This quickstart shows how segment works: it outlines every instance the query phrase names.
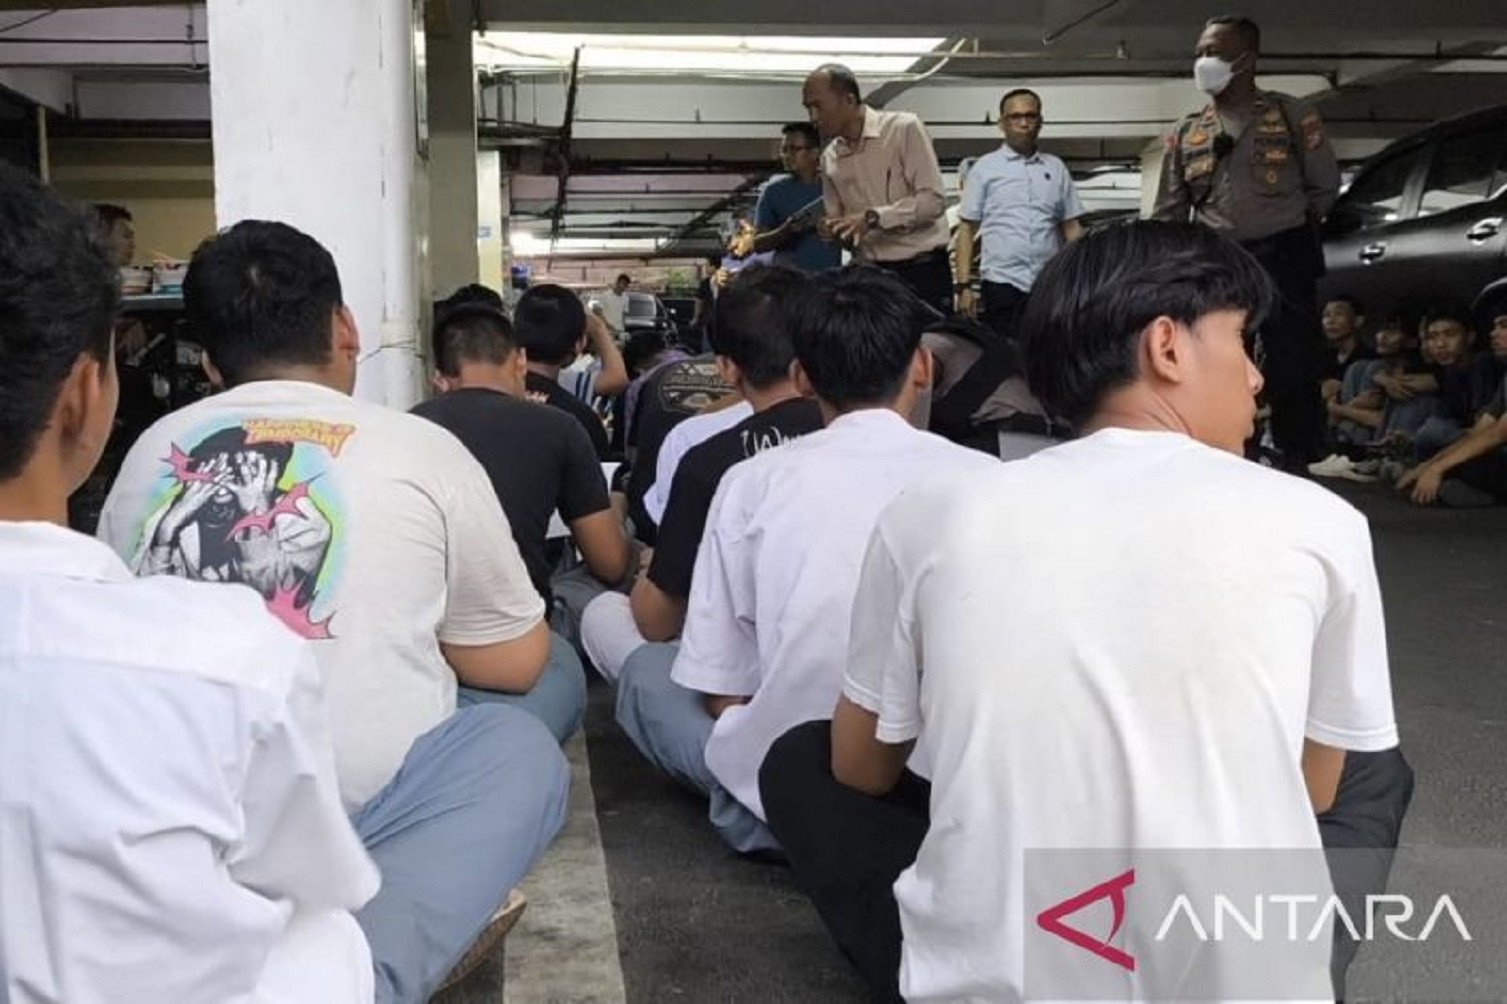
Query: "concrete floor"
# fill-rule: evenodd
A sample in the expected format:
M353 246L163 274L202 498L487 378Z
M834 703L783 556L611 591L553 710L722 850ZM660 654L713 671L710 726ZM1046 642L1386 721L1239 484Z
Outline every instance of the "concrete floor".
M611 719L611 694L604 686L593 685L587 725L590 783L611 905L596 905L609 933L597 936L609 961L614 946L621 973L584 983L564 973L510 972L505 990L501 959L443 998L445 1004L478 1004L483 1001L774 1002L841 1002L865 1000L861 987L830 943L815 914L781 867L741 860L728 852L706 826L704 806L647 767ZM1370 517L1386 607L1397 710L1405 749L1417 772L1417 792L1404 833L1404 845L1422 848L1507 847L1507 509L1476 511L1420 510L1380 487L1339 484L1336 488ZM1363 952L1350 977L1357 997L1387 997L1388 960ZM525 952L538 937L527 913L509 940L508 951ZM1507 1000L1507 977L1487 995ZM540 890L531 889L531 914L543 906ZM549 874L581 871L550 866Z

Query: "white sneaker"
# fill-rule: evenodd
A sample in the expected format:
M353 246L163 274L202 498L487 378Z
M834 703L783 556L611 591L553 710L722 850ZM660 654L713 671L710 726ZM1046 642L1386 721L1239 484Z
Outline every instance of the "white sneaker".
M1307 465L1308 473L1317 477L1345 477L1351 469L1351 461L1343 455L1337 454L1331 454L1324 459Z

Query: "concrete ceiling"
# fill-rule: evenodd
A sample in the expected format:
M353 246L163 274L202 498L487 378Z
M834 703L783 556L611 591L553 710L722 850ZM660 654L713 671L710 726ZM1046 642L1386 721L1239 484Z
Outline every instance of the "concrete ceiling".
M1042 93L1048 120L1043 145L1067 158L1102 207L1132 205L1139 154L1174 119L1200 102L1189 81L1192 44L1209 9L1207 0L826 0L762 0L757 5L710 4L702 0L450 0L462 18L490 31L942 38L947 58L918 49L907 71L861 81L889 107L913 110L928 122L945 168L990 149L998 141L994 118L998 95L1009 86L1033 86ZM557 203L560 138L565 135L566 71L560 67L503 70L485 76L480 113L483 142L502 149L513 171L510 196L521 227L581 236L709 237L771 169L780 123L801 117L798 71L732 80L721 74L583 72L577 82L564 213ZM1344 159L1361 159L1388 141L1434 120L1507 99L1507 0L1451 0L1422 7L1414 0L1249 0L1244 11L1263 24L1263 83L1318 100ZM91 10L54 9L96 5L82 1L29 11L0 10L0 84L68 114L60 125L124 134L149 128L169 133L202 128L209 115L204 7L180 3ZM825 60L813 49L811 66Z

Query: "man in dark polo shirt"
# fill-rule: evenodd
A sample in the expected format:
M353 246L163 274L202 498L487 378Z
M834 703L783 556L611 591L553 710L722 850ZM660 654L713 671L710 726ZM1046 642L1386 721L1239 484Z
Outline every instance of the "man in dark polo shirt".
M526 290L515 308L512 329L514 342L527 356L526 389L529 397L566 412L576 419L586 431L598 459L608 459L609 441L605 427L596 412L580 398L561 387L558 381L559 371L575 359L579 341L590 325L604 325L604 320L592 313L588 313L575 294L558 285L542 284Z
M822 418L814 400L801 397L789 373L794 355L782 308L807 279L802 272L785 266L754 266L739 273L717 299L712 338L724 378L752 405L755 414L689 450L677 467L652 560L629 598L607 593L590 602L582 618L582 646L601 673L614 680L628 656L647 644L667 642L677 636L683 623L694 562L710 506L723 474L737 462L822 427ZM651 654L673 661L675 645L655 644Z

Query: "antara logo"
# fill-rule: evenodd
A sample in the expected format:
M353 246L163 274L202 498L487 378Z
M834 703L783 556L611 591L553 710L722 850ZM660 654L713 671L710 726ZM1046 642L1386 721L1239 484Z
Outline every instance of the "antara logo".
M1123 924L1126 913L1126 889L1135 882L1135 870L1131 869L1119 875L1060 902L1041 912L1036 919L1037 925L1044 930L1133 973L1137 967L1134 956L1111 944ZM1063 919L1102 899L1110 899L1113 914L1112 925L1107 937L1099 939L1064 923Z

